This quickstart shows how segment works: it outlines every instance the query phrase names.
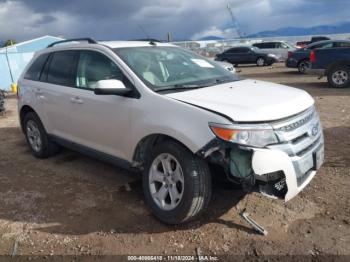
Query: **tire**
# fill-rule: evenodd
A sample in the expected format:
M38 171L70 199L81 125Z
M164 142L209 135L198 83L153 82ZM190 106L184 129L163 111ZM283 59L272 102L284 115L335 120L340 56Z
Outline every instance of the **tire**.
M344 65L339 65L334 67L328 72L327 77L329 85L334 88L342 88L349 87L350 85L350 69L348 66Z
M299 73L304 74L306 73L306 71L310 66L310 62L307 60L302 60L304 61L300 61L298 64L298 69Z
M211 176L209 168L206 162L202 159L195 155L182 145L173 141L169 140L163 143L158 145L154 148L146 161L146 165L143 172L143 187L146 202L155 216L161 221L167 224L179 224L187 222L193 219L203 212L208 206L211 196ZM163 162L171 164L167 165L173 174L166 177L164 174ZM172 193L173 196L179 196L176 198L170 196L174 189L177 193ZM158 198L154 195L164 195ZM181 177L184 184L182 184L181 179L175 179ZM173 181L177 181L175 184L171 185ZM157 179L152 178L157 176ZM173 198L177 200L172 201ZM158 200L163 199L163 201ZM173 178L173 180L169 182Z
M25 137L28 144L31 150L33 155L38 158L47 158L56 154L59 150L59 146L55 143L50 140L44 127L43 126L41 121L37 114L33 112L30 112L25 115L23 120Z
M261 57L259 57L256 61L256 65L259 67L266 65L266 61L265 58Z

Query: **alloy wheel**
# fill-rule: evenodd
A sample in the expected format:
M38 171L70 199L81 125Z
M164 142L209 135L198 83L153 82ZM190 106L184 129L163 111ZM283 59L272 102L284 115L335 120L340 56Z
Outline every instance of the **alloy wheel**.
M33 120L29 120L27 123L26 128L26 134L30 145L34 151L39 152L41 149L42 145L42 141L40 132L38 126Z
M181 166L178 161L173 155L166 153L162 153L155 158L151 166L149 173L149 186L152 198L155 203L163 210L167 211L172 210L177 207L181 200L183 195L184 189L184 177L183 172Z
M336 84L340 86L345 84L348 81L349 77L348 73L346 71L342 70L339 70L335 71L332 75L332 81Z

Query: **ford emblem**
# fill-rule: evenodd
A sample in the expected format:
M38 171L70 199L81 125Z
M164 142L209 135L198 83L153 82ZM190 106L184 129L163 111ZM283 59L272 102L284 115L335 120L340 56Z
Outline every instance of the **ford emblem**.
M315 136L318 134L319 130L318 125L314 125L312 128L311 133L314 137Z

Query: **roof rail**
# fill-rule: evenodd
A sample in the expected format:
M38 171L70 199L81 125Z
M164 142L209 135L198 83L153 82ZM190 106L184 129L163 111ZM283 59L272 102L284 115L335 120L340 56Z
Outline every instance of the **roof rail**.
M88 42L90 44L97 44L97 43L94 39L90 38L73 38L75 39L70 39L54 42L47 46L47 48L53 47L54 46L58 44L69 42L73 42L80 41L78 42L84 41Z

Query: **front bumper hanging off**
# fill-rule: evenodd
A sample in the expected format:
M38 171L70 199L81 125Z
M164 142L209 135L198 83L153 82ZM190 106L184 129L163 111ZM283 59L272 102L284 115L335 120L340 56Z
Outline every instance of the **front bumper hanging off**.
M316 174L316 170L322 165L324 157L324 151L323 144L320 144L315 151L312 151L304 156L294 161L290 156L284 152L279 150L263 149L253 149L252 162L252 167L254 172L257 177L276 172L281 171L284 173L287 187L287 192L285 196L285 202L293 198L308 185ZM304 173L298 173L299 167L300 165L302 169L309 169Z

